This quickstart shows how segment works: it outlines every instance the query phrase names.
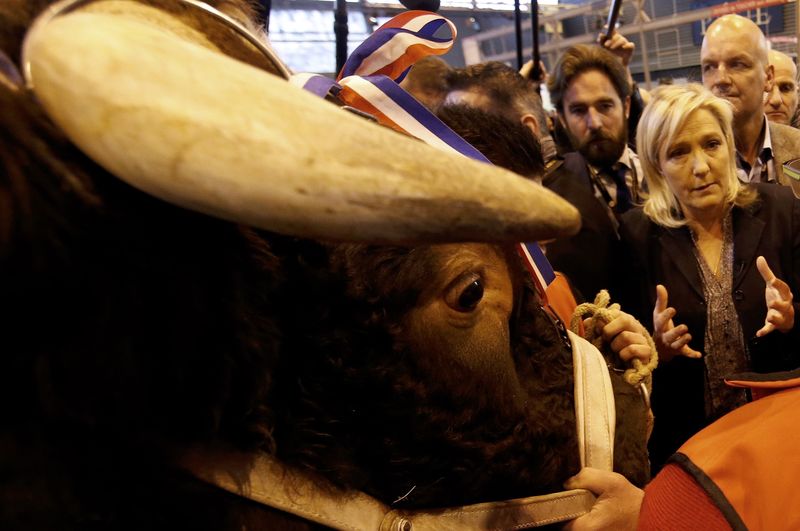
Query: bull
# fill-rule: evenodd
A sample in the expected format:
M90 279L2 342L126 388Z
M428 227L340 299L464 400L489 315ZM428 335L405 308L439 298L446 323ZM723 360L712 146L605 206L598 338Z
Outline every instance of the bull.
M436 507L527 496L554 490L578 468L569 349L557 324L546 314L506 243L567 234L577 229L577 213L550 193L509 173L437 151L374 126L286 85L282 66L247 29L250 18L246 3L220 2L221 13L194 2L65 2L52 8L13 1L1 7L3 48L12 58L20 50L27 90L7 75L0 91L3 124L0 241L4 370L3 486L4 527L223 528L306 525L282 510L245 499L261 456L273 456L290 489L314 485L344 501L358 490L394 507ZM243 466L216 461L217 456L242 455ZM218 478L219 471L236 473L233 489ZM330 123L337 123L337 138L324 134ZM389 145L394 153L387 161L379 148ZM25 17L44 13L33 26Z

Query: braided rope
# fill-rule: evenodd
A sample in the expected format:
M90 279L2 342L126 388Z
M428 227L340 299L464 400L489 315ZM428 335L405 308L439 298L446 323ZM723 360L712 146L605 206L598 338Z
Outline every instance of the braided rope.
M603 353L603 335L596 333L598 320L604 326L620 315L620 305L616 303L610 305L610 296L607 290L601 290L596 297L594 303L583 303L576 308L571 319L570 327L573 332L579 334L581 321L588 316L589 320L588 324L585 328L585 338ZM655 344L650 334L644 328L640 331L644 336L650 349L650 359L646 364L636 357L631 360L632 367L626 370L623 375L623 379L632 386L637 386L651 376L652 372L658 365L658 356Z

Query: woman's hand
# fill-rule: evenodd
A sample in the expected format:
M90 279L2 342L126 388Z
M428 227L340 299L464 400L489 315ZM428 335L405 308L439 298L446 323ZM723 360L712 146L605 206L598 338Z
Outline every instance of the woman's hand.
M764 326L756 332L756 337L761 337L777 329L782 332L788 332L793 328L794 320L793 295L788 285L783 281L775 276L763 256L759 256L756 261L757 269L766 283L765 292L767 311Z
M596 327L596 333L601 335L605 343L609 345L614 352L618 354L622 361L629 362L636 357L646 364L650 361L651 353L645 336L646 330L633 315L620 311L616 317L604 325L598 320ZM584 323L585 328L588 324L588 318Z
M584 468L576 475L567 480L564 486L568 489L586 489L598 496L596 501L590 512L568 523L563 529L567 531L586 531L604 529L621 531L637 529L638 520L644 493L633 485L623 476L617 473L591 468Z
M660 284L656 286L657 298L653 314L654 333L653 338L659 353L660 359L665 362L678 355L693 358L700 358L703 354L690 348L688 344L692 338L686 325L674 325L673 319L676 314L676 309L667 306L668 296L666 288Z

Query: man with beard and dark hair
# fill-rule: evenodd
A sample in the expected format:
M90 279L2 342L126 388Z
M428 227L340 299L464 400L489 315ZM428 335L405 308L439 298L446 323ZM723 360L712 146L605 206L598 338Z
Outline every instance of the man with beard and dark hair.
M562 172L545 179L544 184L576 206L582 215L582 230L575 236L548 246L548 257L571 278L579 290L588 298L609 285L612 273L608 265L616 253L619 242L617 217L639 201L642 182L638 159L628 144L628 120L632 90L627 69L613 53L597 45L577 45L566 50L556 64L548 80L548 90L558 113L559 124L570 140L574 151L565 154Z
M566 157L568 166L573 167L576 174L586 174L598 197L602 198L616 215L628 210L640 198L641 174L635 153L628 146L628 119L630 111L631 88L626 69L614 55L599 46L587 45L578 45L568 49L557 62L548 83L551 98L556 107L559 119L577 154Z

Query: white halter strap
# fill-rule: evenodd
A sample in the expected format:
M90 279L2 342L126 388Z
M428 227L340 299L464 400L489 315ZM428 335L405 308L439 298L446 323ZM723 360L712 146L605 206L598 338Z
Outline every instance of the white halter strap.
M353 531L445 531L514 530L530 528L573 519L588 512L594 503L595 495L585 490L573 490L548 495L440 509L408 511L391 509L379 501L361 492L337 490L319 480L282 464L264 454L256 455L202 451L188 456L179 464L198 478L227 491L262 504L335 529Z
M230 492L265 505L335 529L343 530L398 531L474 531L491 529L497 531L526 529L570 520L587 513L595 503L595 496L587 490L571 490L546 495L442 509L408 511L391 509L381 502L361 492L338 490L316 478L282 464L265 454L254 455L202 450L187 456L180 464L197 478ZM600 352L589 342L570 332L573 351L575 383L575 407L581 466L612 470L615 418L614 397L607 366Z
M599 350L586 340L570 331L569 333L573 348L573 356L576 422L581 463L582 467L591 467L609 471L613 469L613 446L615 435L615 406L613 390L606 362Z

